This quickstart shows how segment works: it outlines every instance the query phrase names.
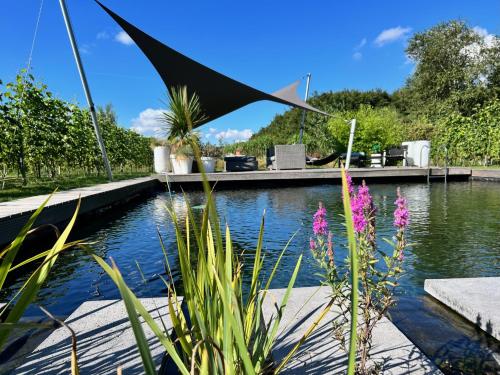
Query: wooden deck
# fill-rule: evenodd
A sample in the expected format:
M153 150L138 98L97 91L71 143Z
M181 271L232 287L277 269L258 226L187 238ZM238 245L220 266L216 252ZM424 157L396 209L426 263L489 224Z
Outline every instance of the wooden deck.
M60 224L66 222L74 212L78 198L83 198L79 217L94 215L106 209L141 196L147 191L160 189L159 181L173 189L200 190L202 178L200 172L186 175L165 174L114 182L59 192L54 195L44 211L37 221L35 225L50 224ZM217 184L217 189L256 188L279 186L298 186L324 184L339 184L341 180L341 170L337 168L323 169L308 168L301 170L261 171L241 172L223 172L206 174L210 184ZM12 240L30 216L48 196L41 195L0 203L0 245L6 244ZM387 167L383 168L354 168L349 171L354 179L364 179L370 182L394 182L427 181L428 174L439 182L444 175L444 169L440 168ZM465 180L470 178L477 179L500 181L500 170L472 170L468 168L448 168L448 180L460 179Z
M308 185L330 183L340 183L341 177L341 172L340 168L318 169L311 168L300 170L258 171L242 172L223 172L207 174L207 178L210 183L217 183L217 188L224 188L282 186ZM429 168L401 167L387 167L383 168L354 168L349 171L353 179L363 179L374 182L413 181L427 181L428 173L433 178L444 177L444 168ZM201 189L201 173L195 173L184 175L168 174L155 175L161 182L170 184L171 188L175 189L180 187L187 190L194 189ZM448 179L468 179L471 175L471 168L448 168Z

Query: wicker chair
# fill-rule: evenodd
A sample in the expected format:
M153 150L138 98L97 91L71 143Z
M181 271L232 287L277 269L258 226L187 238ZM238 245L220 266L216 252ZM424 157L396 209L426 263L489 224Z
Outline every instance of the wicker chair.
M306 166L305 144L296 144L294 145L275 145L272 149L268 150L267 158L267 162L268 166L272 169L278 170L297 169L304 169Z

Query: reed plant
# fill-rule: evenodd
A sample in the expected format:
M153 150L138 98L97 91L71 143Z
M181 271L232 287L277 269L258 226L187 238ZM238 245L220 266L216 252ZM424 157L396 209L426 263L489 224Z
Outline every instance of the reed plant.
M142 317L160 341L169 357L181 374L263 374L280 372L324 316L327 309L322 312L314 323L280 363L273 361L272 352L278 337L279 327L302 261L302 254L298 258L284 295L281 301L273 303L269 288L288 246L282 250L267 279L263 277L264 256L263 252L264 216L261 221L249 283L243 281L245 266L233 247L229 225L221 225L212 192L204 173L200 150L196 142L189 142L201 169L206 202L199 222L195 219L195 215L186 198L187 212L185 219L179 218L174 209L167 207L176 233L176 246L179 259L183 296L179 295L171 277L164 279L168 292L168 311L175 335L169 335L166 330L157 323L126 284L116 264L110 265L96 255L92 255L117 285L126 307L146 373L155 375L156 369L138 315ZM180 115L181 119L171 118L171 122L181 122L187 126L189 134L200 115L196 97L189 98L184 87L172 93L170 97L170 107L177 109L171 112L172 116ZM267 299L275 306L275 312L266 319L263 313L263 305ZM167 252L160 237L166 265L170 275Z
M26 238L42 227L34 227L35 222L49 201L52 196L51 194L31 216L14 240L1 251L0 256L0 291L4 288L8 275L12 272L22 267L32 264L37 261L41 261L21 287L16 292L5 304L0 310L0 315L3 319L0 323L0 350L4 347L12 331L17 328L23 329L28 328L33 328L34 324L20 323L19 321L25 311L28 307L36 298L38 292L47 279L51 270L55 266L58 256L65 250L70 249L79 244L79 241L67 242L70 233L74 225L80 206L80 201L78 201L76 209L71 219L62 233L54 226L51 226L55 231L58 237L51 249L39 253L15 264Z

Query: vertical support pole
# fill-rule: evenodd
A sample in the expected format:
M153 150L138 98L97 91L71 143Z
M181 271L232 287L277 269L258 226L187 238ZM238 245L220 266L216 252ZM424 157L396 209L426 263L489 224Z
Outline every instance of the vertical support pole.
M86 98L88 104L93 125L98 144L101 152L104 165L109 182L113 180L112 172L107 155L105 147L98 124L97 116L92 98L79 52L74 35L71 23L65 2L65 0L60 0L60 5L73 52L82 83Z
M346 158L346 160L345 169L348 170L349 169L353 143L355 131L356 123L356 119L352 119L350 122L351 126L350 129L350 133L348 147Z
M299 136L299 144L302 144L303 138L304 123L305 121L306 110L303 110L301 120ZM311 72L307 74L305 98L306 103L309 95L309 89L311 76Z

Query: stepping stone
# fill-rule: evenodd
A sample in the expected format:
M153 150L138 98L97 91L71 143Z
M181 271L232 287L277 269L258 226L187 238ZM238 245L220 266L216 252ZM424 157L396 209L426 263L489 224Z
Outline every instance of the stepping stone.
M121 364L124 374L144 374L141 360L123 302L118 300L84 302L66 321L76 333L78 341L78 357L81 374L116 374L117 367ZM387 319L383 318L374 330L372 353L372 359L381 364L383 374L442 374L432 362ZM346 369L347 356L332 337L332 319L338 318L338 312L333 307L303 346L299 350L285 369L284 374L322 374L343 373ZM279 363L300 338L315 319L327 302L330 291L329 287L310 287L308 288L295 288L292 292L280 326L277 345L273 352L274 359ZM71 338L67 329L61 326L49 336L26 360L14 373L19 374L68 374L70 370L70 358ZM140 300L160 325L160 312L170 334L172 326L168 314L166 298L152 298ZM263 307L265 319L269 320L276 310L274 304L280 302L286 289L270 290ZM151 349L153 358L158 367L164 354L164 349L151 331L143 324L144 330Z
M371 355L373 361L380 364L382 368L381 373L394 375L399 374L441 374L440 370L390 321L386 318L382 318L378 323L373 332L373 337ZM334 306L288 364L284 372L286 374L341 374L347 371L347 354L339 347L339 341L333 338L332 327L332 321L339 316L339 309ZM327 287L293 288L280 325L278 341L276 347L273 351L273 357L278 363L284 358L313 322L328 302L331 289ZM279 304L286 290L282 289L269 290L270 295L266 299L263 306L264 316L268 319L272 314L276 314L275 302ZM348 346L348 336L346 342Z
M78 361L81 374L111 374L116 375L118 365L122 366L123 374L144 374L141 358L136 346L136 342L123 301L119 300L86 301L64 321L74 330L77 337L77 345ZM35 349L26 359L25 363L14 371L14 374L70 374L71 361L71 336L67 328L61 327L56 330ZM162 327L159 313L162 319L170 334L172 325L168 315L167 298L144 298L139 300L153 317L158 325ZM143 323L143 328L150 347L153 359L159 369L165 350L147 324Z
M483 277L479 278L463 278L441 279L425 279L424 290L439 301L467 319L498 340L500 340L500 277Z

